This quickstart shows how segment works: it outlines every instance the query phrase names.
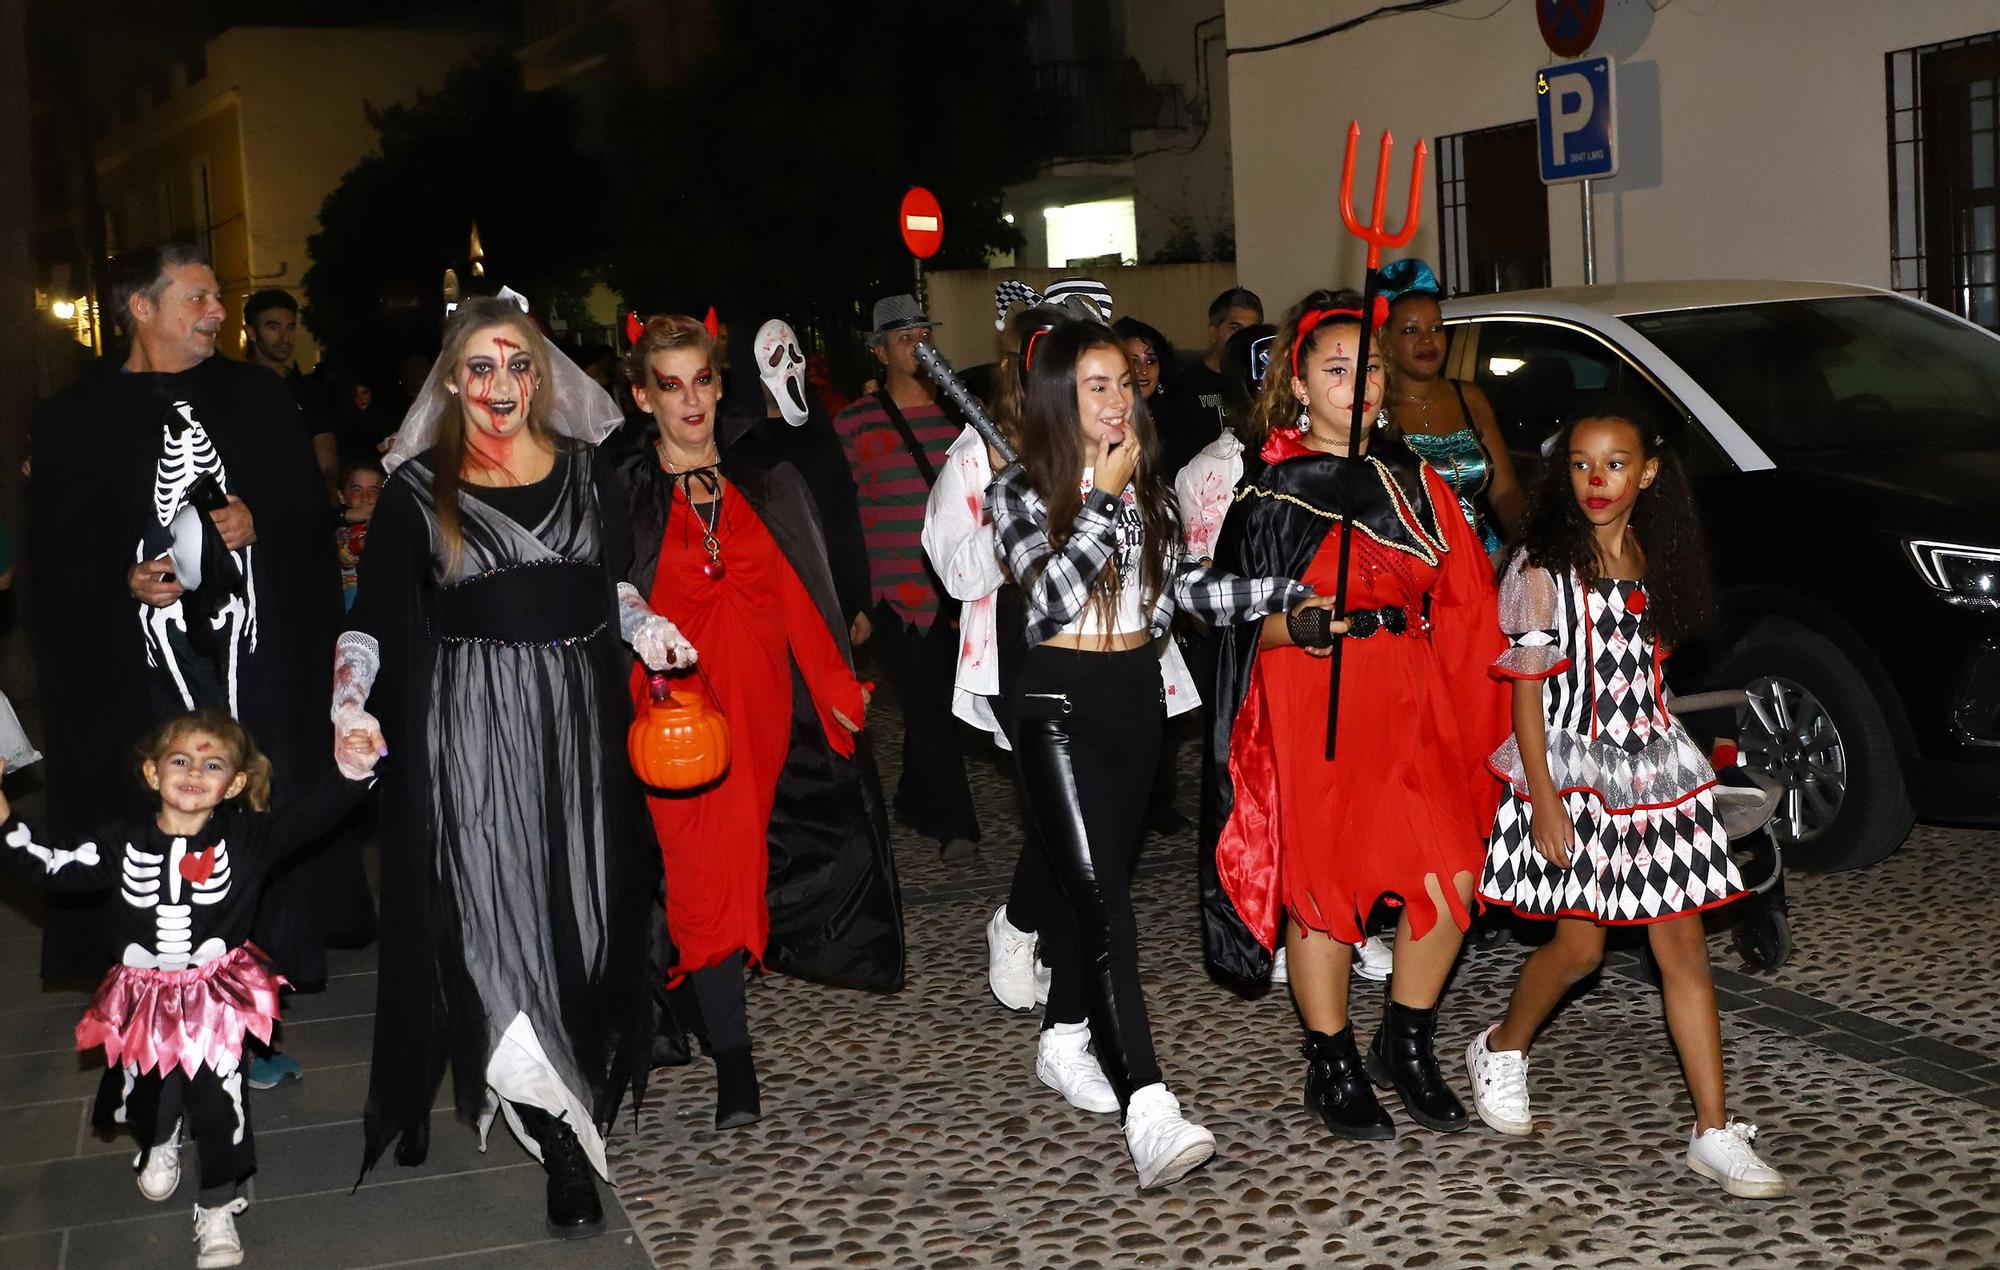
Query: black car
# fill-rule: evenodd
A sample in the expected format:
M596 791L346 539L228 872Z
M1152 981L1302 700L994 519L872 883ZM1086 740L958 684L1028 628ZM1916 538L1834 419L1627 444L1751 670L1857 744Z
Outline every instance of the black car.
M1463 298L1444 305L1453 338L1446 372L1486 390L1526 480L1540 462L1539 448L1581 392L1609 391L1650 401L1689 460L1724 609L1723 628L1700 647L1678 651L1668 666L1680 688L1747 685L1752 705L1739 722L1745 760L1777 777L1788 791L1773 826L1795 868L1834 869L1870 865L1901 845L1914 818L2000 824L2000 337L1932 306L1879 290L1836 284L1733 281L1617 285Z

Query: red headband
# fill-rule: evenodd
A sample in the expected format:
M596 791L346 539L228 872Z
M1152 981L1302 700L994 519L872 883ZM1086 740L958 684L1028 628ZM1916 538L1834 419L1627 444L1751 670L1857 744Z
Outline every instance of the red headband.
M1384 327L1388 321L1390 301L1380 294L1375 297L1372 320L1364 320L1360 309L1312 309L1301 315L1291 350L1290 360L1293 377L1297 377L1300 350L1317 327L1330 319L1348 318L1362 324L1365 332L1369 326Z
M1029 333L1023 346L1021 356L1021 368L1024 375L1031 367L1032 357L1036 342L1043 336L1057 328L1051 324L1045 324L1038 327Z

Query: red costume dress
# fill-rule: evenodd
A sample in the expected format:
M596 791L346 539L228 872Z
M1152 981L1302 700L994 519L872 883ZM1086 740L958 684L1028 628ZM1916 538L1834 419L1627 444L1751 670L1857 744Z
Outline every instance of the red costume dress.
M719 578L706 575L705 524L678 489L673 495L649 602L654 611L668 617L697 649L701 666L731 733L731 765L719 781L692 794L649 794L648 802L665 864L667 925L678 955L668 979L718 963L740 950L761 964L769 928L767 829L791 737L793 664L799 667L831 747L844 758L854 755L854 738L831 715L834 709L858 723L863 717L862 691L806 589L747 500L731 486L722 495L716 532L723 569ZM638 668L633 681L636 701L644 693L644 671Z
M1425 875L1437 874L1453 923L1463 930L1470 918L1451 884L1455 874L1479 875L1499 788L1484 771L1484 757L1505 730L1505 699L1486 671L1501 646L1489 560L1443 479L1427 465L1417 467L1427 505L1421 508L1391 469L1371 459L1355 484L1358 504L1387 502L1376 515L1339 516L1333 507L1314 508L1327 526L1301 577L1323 595L1335 594L1340 540L1348 521L1394 525L1387 542L1366 529L1355 537L1349 568L1348 610L1403 609L1408 632L1348 639L1343 654L1336 761L1324 759L1331 661L1290 645L1258 651L1233 731L1229 765L1236 802L1218 848L1218 865L1235 907L1267 949L1274 944L1279 906L1306 928L1358 944L1369 911L1380 898L1409 905L1413 934L1422 938L1438 917L1425 888ZM1281 432L1265 448L1271 463L1332 462Z

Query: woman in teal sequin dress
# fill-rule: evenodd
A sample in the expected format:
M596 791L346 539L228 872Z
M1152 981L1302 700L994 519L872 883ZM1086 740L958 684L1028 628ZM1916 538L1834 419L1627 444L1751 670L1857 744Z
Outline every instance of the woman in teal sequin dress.
M1393 300L1383 339L1389 358L1388 420L1410 450L1438 470L1458 497L1461 508L1490 555L1498 553L1502 540L1519 526L1525 500L1490 402L1477 386L1446 378L1442 373L1447 342L1439 304L1441 289L1427 263L1413 258L1393 262L1382 270L1382 291Z

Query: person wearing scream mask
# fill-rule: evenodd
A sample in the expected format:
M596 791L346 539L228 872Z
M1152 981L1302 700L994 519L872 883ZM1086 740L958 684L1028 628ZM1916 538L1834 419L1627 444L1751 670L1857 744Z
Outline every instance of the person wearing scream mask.
M728 721L731 757L720 778L690 791L649 791L651 821L664 864L666 932L674 946L661 970L670 985L668 1025L696 1030L716 1063L716 1127L742 1126L761 1118L762 1106L745 1007L745 969L768 967L820 982L880 990L900 988L904 966L901 917L878 782L862 730L871 689L856 677L818 519L804 480L759 427L761 411L721 413L722 383L712 338L701 323L685 316L655 316L626 357L632 398L656 428L650 444L630 450L619 466L630 508L631 562L625 581L704 649L701 678L681 687L708 697ZM631 690L639 697L648 687L635 672Z
M547 1229L564 1238L599 1233L603 1213L592 1175L609 1177L602 1137L626 1090L642 1083L651 1020L644 976L646 899L657 870L645 839L639 793L623 753L630 716L625 641L653 668L690 664L694 651L621 580L630 546L622 494L597 445L621 419L613 399L548 342L511 292L464 301L446 327L442 351L383 461L391 473L371 522L349 627L336 644L332 715L341 734L379 727L389 750L380 820L384 847L375 1042L364 1121L364 1174L392 1143L403 1166L425 1161L434 1094L449 1060L458 1115L486 1136L497 1112L547 1172Z
M1352 292L1318 291L1287 315L1246 428L1268 466L1238 490L1215 552L1223 568L1301 576L1319 595L1293 613L1223 630L1217 677L1215 752L1222 826L1203 863L1208 955L1225 972L1252 983L1265 977L1282 918L1291 988L1305 1031L1305 1105L1338 1137L1382 1140L1395 1132L1369 1084L1395 1088L1409 1117L1434 1131L1462 1131L1467 1115L1439 1073L1431 1045L1438 999L1460 944L1497 794L1481 762L1504 732L1503 700L1485 671L1501 644L1488 559L1440 476L1396 447L1371 447L1365 426L1358 454L1349 452L1355 394L1371 422L1380 406L1382 381L1376 349L1362 347L1361 299ZM1347 1014L1352 945L1361 942L1368 913L1382 900L1401 906L1389 1003L1364 1065ZM1327 757L1333 640L1344 639L1335 758ZM1331 619L1342 533L1353 532L1345 618Z

